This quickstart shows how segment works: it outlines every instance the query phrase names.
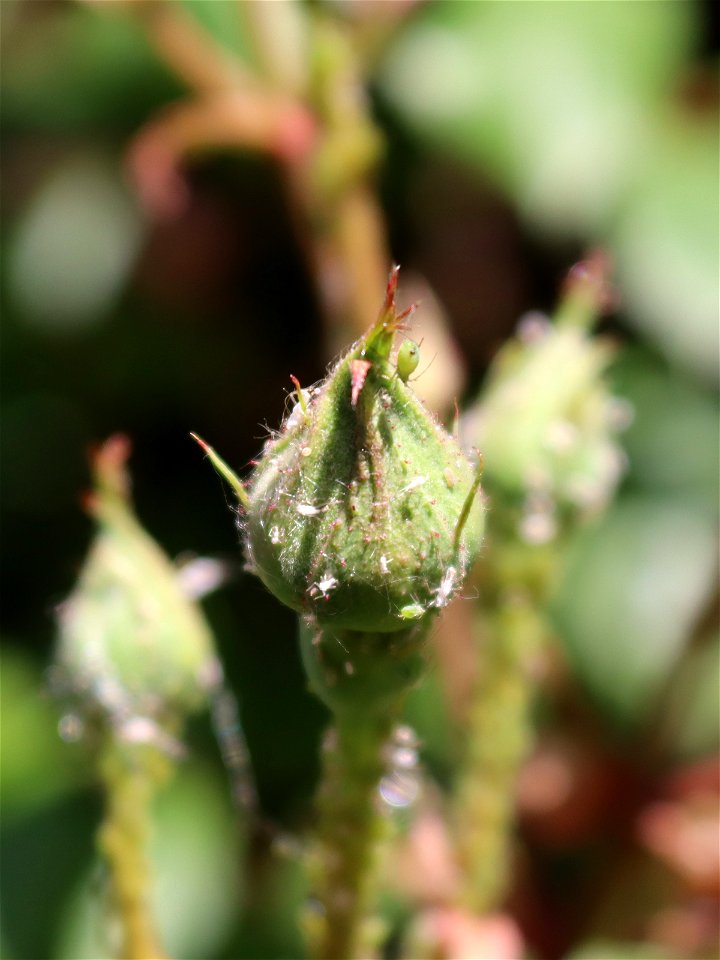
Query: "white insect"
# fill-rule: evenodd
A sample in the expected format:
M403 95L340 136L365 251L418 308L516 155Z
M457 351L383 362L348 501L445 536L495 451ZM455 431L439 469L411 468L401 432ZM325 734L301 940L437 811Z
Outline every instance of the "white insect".
M453 592L457 575L456 567L450 566L447 570L440 585L435 591L435 598L432 605L441 610L448 602Z
M306 420L306 409L313 395L313 390L310 388L303 388L301 392L303 402L305 405L305 409L303 409L303 404L299 402L295 403L290 414L286 420L284 425L286 430L291 430Z
M338 584L338 579L326 573L325 576L318 582L311 584L307 591L311 597L321 596L327 600L331 591L336 588Z
M400 490L400 493L405 493L417 488L421 486L427 482L428 478L427 476L418 475L411 480L405 487Z

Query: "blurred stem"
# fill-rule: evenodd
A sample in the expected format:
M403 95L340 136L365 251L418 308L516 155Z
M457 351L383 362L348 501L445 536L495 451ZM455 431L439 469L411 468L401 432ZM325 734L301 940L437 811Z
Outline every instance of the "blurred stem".
M218 146L266 150L282 164L295 229L315 282L327 332L326 353L333 355L367 330L377 311L377 293L384 285L390 263L384 217L371 181L383 149L383 137L371 118L359 46L351 29L322 8L288 0L241 0L237 11L243 16L251 49L248 64L224 49L176 4L138 4L132 8L143 19L153 44L169 65L200 96L183 102L162 114L149 128L152 137L139 138L146 154L134 155L138 181L161 162L176 164L190 151Z
M317 801L319 818L317 842L313 866L316 882L313 891L323 909L321 918L311 917L308 925L313 955L320 960L348 960L371 955L373 945L372 913L379 845L386 832L389 820L379 812L377 790L384 771L384 749L392 734L395 712L379 716L354 714L339 714L329 735L324 760L324 768Z
M138 3L131 5L132 12L143 20L150 39L161 56L184 82L192 89L200 93L211 94L220 90L232 90L252 81L252 75L239 60L231 55L199 28L193 18L177 4L155 3Z
M98 833L98 846L108 863L111 881L111 893L122 931L121 957L125 960L159 960L168 956L161 946L151 913L150 869L146 853L151 827L151 804L156 788L167 778L171 762L151 746L121 747L110 740L105 748L99 767L105 791L105 814Z
M505 892L511 860L512 827L515 807L515 785L520 766L533 741L530 715L534 690L533 666L544 639L545 630L534 598L526 591L509 589L501 593L494 609L479 622L480 674L469 712L467 753L456 797L454 816L458 855L463 878L460 898L462 905L481 914L488 913L497 907Z
M613 296L610 285L610 263L608 255L602 250L598 249L593 251L583 260L575 264L568 273L564 283L562 295L554 316L555 327L576 327L589 332L603 312L610 306Z
M307 79L307 51L304 10L298 0L285 0L270 2L259 0L241 0L239 5L259 70L273 87L301 95Z
M327 351L331 356L365 332L377 313L377 291L383 289L390 264L385 223L372 181L383 147L383 139L370 114L362 68L353 39L340 24L317 10L309 22L309 87L306 97L319 126L313 150L300 162L287 166L287 182L290 200L298 215L296 222L315 279L328 334Z

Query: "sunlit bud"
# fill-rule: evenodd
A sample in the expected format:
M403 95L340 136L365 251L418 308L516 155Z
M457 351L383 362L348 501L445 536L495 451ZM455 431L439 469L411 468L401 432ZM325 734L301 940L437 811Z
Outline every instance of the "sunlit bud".
M401 347L397 368L393 360L393 340L412 310L398 314L395 303L397 272L393 270L378 322L335 365L325 381L299 399L278 435L269 440L249 481L245 523L247 550L253 569L277 598L321 626L339 630L386 632L403 630L443 608L459 588L466 571L479 552L483 528L483 505L476 470L460 447L416 397L407 381L413 362L411 347Z

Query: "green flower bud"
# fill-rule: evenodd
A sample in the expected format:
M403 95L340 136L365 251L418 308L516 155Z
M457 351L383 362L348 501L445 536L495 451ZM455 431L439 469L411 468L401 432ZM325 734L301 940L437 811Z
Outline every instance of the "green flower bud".
M529 315L521 324L518 336L504 347L495 360L480 402L466 419L463 433L481 447L487 464L485 478L494 503L516 504L523 509L523 538L539 543L552 538L557 528L556 511L569 517L599 510L610 498L622 472L623 456L615 438L628 411L610 393L603 376L613 352L608 342L590 336L588 327L604 305L606 295L604 258L597 255L572 270L553 325L541 316Z
M182 592L172 563L139 525L127 500L129 482L124 466L129 451L126 438L114 436L103 445L94 458L96 489L89 497L87 507L99 526L75 590L59 609L59 634L56 659L60 690L70 693L86 714L126 726L126 733L145 737L137 718L173 730L183 715L203 706L220 670L214 655L212 637L198 608Z
M375 325L337 362L325 380L313 390L298 392L298 401L277 436L269 440L249 482L245 528L247 551L252 567L271 592L286 605L313 618L316 624L340 631L385 632L404 630L442 608L459 588L468 567L479 553L483 528L483 503L476 493L480 482L473 466L455 441L422 405L392 362L393 339L411 310L399 315L395 308L396 270L390 276L385 304ZM408 369L407 357L403 356L403 375Z

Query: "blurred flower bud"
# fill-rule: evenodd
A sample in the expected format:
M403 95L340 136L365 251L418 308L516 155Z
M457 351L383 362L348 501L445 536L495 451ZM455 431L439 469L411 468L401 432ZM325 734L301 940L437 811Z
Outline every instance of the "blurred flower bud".
M398 315L395 305L396 269L390 276L385 304L376 325L342 357L319 387L298 394L298 401L278 435L267 443L250 481L246 518L247 551L254 569L272 593L290 607L313 618L317 625L341 631L388 632L404 630L445 606L461 584L466 571L479 552L483 529L483 503L476 495L479 483L475 470L454 439L437 423L397 372L391 356L394 338L410 311Z
M139 525L129 503L129 479L124 466L130 449L126 437L116 436L109 439L93 456L95 486L86 503L97 524L97 531L75 590L59 609L59 633L56 660L61 689L72 696L84 712L119 726L128 740L149 740L162 731L172 732L184 714L202 707L221 670L214 656L212 637L199 609L183 593L172 564Z
M519 533L527 542L540 543L552 540L563 515L585 514L601 509L611 496L622 472L623 456L615 438L628 413L610 393L602 375L613 353L609 343L589 336L589 326L606 305L607 297L605 258L598 254L571 270L554 325L540 315L529 315L521 321L517 336L502 349L492 367L481 399L465 421L464 433L469 442L482 448L486 464L484 476L489 490L505 503L516 503L524 511Z

